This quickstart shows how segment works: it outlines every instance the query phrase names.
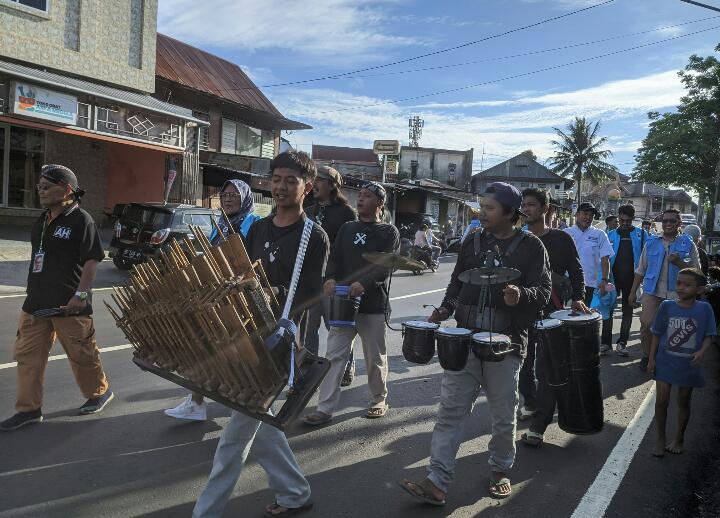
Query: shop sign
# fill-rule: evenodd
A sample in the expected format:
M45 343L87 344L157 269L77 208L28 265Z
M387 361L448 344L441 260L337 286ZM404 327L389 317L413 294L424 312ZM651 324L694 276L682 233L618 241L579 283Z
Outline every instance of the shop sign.
M31 84L19 82L11 82L11 101L12 113L19 115L56 122L72 125L77 125L77 97L39 87Z

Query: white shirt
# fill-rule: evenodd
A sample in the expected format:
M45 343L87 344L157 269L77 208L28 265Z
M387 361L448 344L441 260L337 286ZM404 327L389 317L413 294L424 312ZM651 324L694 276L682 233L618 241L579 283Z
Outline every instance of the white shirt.
M574 240L584 274L585 286L596 288L599 283L601 268L601 257L610 257L614 254L613 249L605 232L592 226L583 232L576 224L563 230L568 233Z
M414 245L421 246L425 247L430 246L432 238L427 235L431 232L429 231L418 230L415 235Z

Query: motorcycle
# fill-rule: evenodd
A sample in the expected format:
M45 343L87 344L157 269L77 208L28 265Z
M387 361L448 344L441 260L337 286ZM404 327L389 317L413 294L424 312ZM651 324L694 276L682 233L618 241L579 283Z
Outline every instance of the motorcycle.
M410 249L410 258L424 265L424 268L419 270L414 270L412 275L421 275L425 270L429 270L434 273L439 265L438 261L432 260L432 250L420 246L412 245Z

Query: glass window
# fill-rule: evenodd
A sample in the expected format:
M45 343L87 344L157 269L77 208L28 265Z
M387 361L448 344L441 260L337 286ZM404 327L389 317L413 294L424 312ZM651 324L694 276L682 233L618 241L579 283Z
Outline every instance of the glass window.
M204 231L209 231L212 227L212 222L210 214L192 214L191 217L192 224L196 226L200 226Z
M37 193L35 187L39 180L39 173L44 161L44 131L11 126L10 131L10 142L8 172L8 207L39 208Z
M8 0L10 1L24 6L29 7L40 10L46 12L48 11L48 0Z
M237 135L236 148L237 154L248 156L257 157L261 156L262 136L261 130L239 123L237 125Z

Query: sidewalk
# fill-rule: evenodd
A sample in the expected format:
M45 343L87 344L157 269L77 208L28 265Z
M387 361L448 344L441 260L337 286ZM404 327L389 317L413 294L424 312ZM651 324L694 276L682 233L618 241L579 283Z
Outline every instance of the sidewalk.
M30 262L31 251L30 236L30 227L20 226L0 225L0 295L16 294L25 292ZM119 270L115 267L108 257L99 265L96 280L92 287L97 288L111 286L125 282L127 278L127 273ZM106 251L112 238L112 229L106 228L99 229L103 246Z

